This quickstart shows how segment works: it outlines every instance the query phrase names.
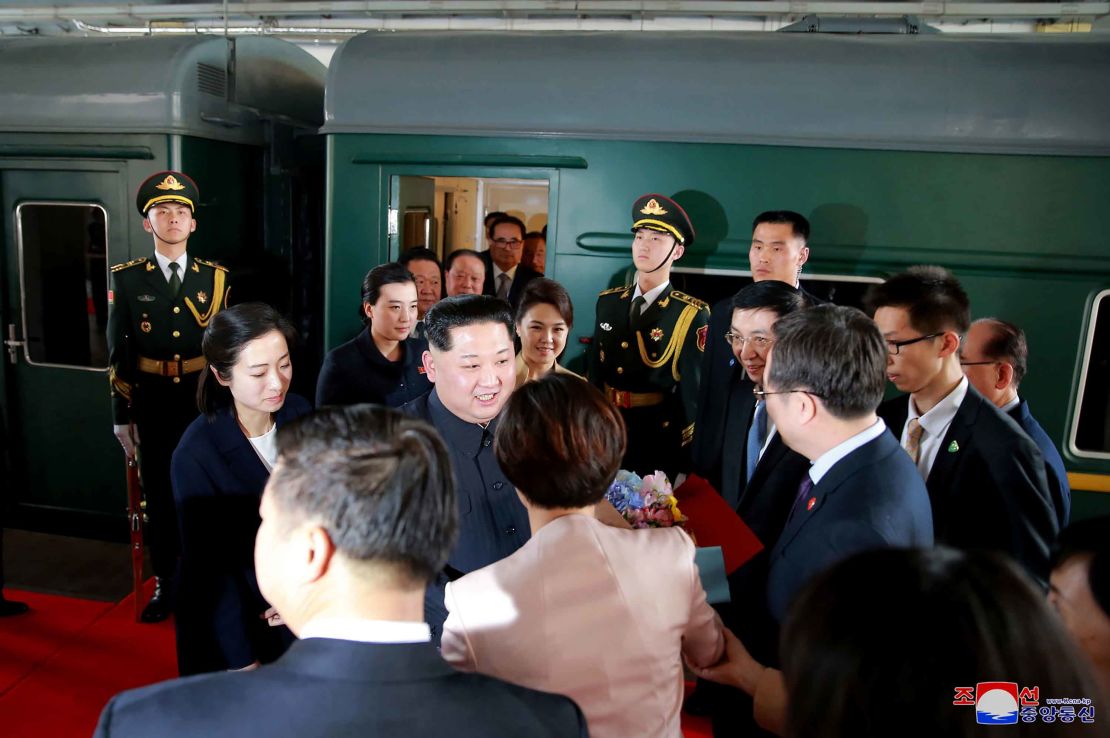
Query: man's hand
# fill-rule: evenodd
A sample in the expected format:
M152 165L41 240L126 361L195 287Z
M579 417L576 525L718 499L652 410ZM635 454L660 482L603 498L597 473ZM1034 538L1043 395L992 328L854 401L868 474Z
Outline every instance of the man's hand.
M137 428L132 425L113 425L113 433L123 448L126 458L130 460L135 458L136 447L139 445L140 441Z
M704 668L691 667L692 671L701 678L735 687L753 696L760 677L767 668L753 659L743 644L729 629L725 628L724 633L726 650L724 658L716 665Z

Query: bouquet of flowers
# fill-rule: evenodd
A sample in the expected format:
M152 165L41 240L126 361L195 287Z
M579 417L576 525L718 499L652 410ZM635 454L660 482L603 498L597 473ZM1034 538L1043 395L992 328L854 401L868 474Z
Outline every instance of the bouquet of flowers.
M679 510L677 500L673 493L671 484L664 473L658 470L653 474L641 478L637 474L621 469L607 491L606 498L634 528L647 528L681 526L687 521Z

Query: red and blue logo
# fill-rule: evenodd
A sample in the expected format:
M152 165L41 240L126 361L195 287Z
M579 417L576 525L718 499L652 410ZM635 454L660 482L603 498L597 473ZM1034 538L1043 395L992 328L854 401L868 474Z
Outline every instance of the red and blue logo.
M981 682L977 684L975 701L976 711L976 720L978 724L993 725L1000 725L1017 724L1019 716L1019 691L1017 683L1009 682Z

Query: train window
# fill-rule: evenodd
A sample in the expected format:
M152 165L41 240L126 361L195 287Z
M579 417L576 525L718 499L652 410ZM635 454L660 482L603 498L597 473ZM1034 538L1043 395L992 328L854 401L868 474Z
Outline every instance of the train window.
M733 295L740 289L753 281L749 271L716 269L677 268L672 271L672 283L676 289L692 295L712 305ZM863 308L863 296L870 284L883 282L880 278L849 275L810 275L802 273L801 288L819 299L847 306Z
M1095 297L1089 325L1077 404L1077 410L1073 423L1071 451L1079 457L1110 458L1110 290L1104 290Z
M107 213L101 206L92 203L21 203L16 210L21 292L26 358L30 364L101 370L107 369L106 325L107 321Z

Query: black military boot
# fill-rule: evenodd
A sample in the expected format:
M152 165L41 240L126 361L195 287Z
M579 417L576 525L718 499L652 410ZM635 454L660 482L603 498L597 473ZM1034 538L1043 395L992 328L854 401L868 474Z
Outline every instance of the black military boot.
M155 588L151 599L144 609L140 617L142 622L151 623L161 622L168 618L172 610L170 595L161 577L155 577Z

